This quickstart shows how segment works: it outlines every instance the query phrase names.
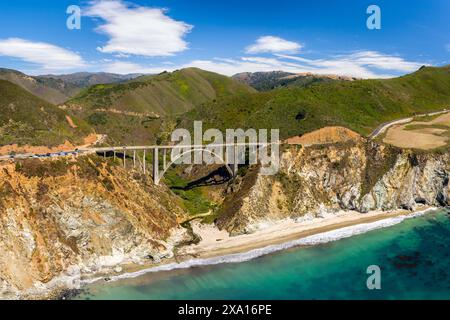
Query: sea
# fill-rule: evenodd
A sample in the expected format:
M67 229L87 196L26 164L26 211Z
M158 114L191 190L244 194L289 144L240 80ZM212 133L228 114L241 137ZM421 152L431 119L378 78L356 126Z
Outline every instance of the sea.
M220 299L245 300L378 300L433 299L450 300L450 215L444 210L435 210L416 214L412 217L397 217L371 223L344 228L277 245L270 246L243 253L208 259L199 259L152 268L140 271L86 283L73 299L106 300L214 300Z

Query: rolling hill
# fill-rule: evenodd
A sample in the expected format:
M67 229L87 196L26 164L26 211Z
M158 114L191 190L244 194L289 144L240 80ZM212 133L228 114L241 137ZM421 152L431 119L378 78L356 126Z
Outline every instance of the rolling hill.
M181 114L192 109L200 104L216 98L255 91L247 86L225 76L193 68L188 68L170 73L166 72L153 76L142 76L122 84L99 85L88 88L66 103L69 106L81 107L86 110L105 109L130 113L151 114L162 116Z
M357 79L333 75L319 75L308 73L298 74L279 71L273 71L271 72L258 72L252 73L246 72L237 74L232 77L236 80L249 85L259 91L269 91L277 88L286 87L298 87L300 88L309 86L318 83L340 81L352 81Z
M433 67L423 67L416 72L399 78L378 80L339 81L327 83L314 84L305 88L287 87L266 92L250 93L244 96L233 96L201 105L186 115L180 126L190 128L193 120L203 120L206 128L218 128L222 130L229 128L279 128L281 137L286 138L306 133L327 126L345 126L366 136L381 123L400 118L420 113L425 113L436 110L450 109L450 66L437 68Z
M9 69L0 69L0 79L9 81L21 87L36 96L53 104L57 104L67 100L70 95L75 93L78 89L74 86L68 85L62 81L54 79L42 79L38 77L32 77L18 71Z
M76 144L81 143L86 136L92 131L88 125L83 121L71 116L69 121L66 112L51 104L33 95L19 86L8 81L4 80L0 80L0 146L13 144L39 146L56 146L62 144L66 141Z
M59 75L42 75L37 77L37 78L57 81L61 81L68 85L77 88L76 95L82 89L87 88L94 85L103 84L109 84L125 82L138 77L142 76L144 74L127 74L125 75L109 73L101 72L97 73L83 72L76 73ZM74 94L70 95L71 98Z
M141 76L118 84L94 85L83 90L60 109L32 95L18 86L6 81L1 81L1 108L0 121L2 137L1 143L39 144L54 145L66 140L77 141L93 128L99 133L108 134L108 144L124 144L159 143L167 139L175 127L191 128L193 120L204 120L204 128L279 128L282 139L299 135L328 126L344 126L366 136L381 123L411 115L450 108L450 66L442 67L424 67L409 75L392 79L314 82L306 86L288 86L260 92L231 78L194 68L190 68L151 76ZM75 129L67 120L68 113L77 125ZM295 75L296 81L305 80Z
M202 104L220 100L232 96L246 96L257 91L252 88L228 77L194 68L187 68L170 73L166 72L158 75L139 77L121 84L96 85L83 90L75 97L67 102L65 106L70 112L86 120L95 128L98 133L104 133L108 135L108 142L112 144L123 143L129 144L146 143L153 143L163 139L165 134L172 130L175 125L175 117L183 114Z
M54 104L59 104L66 101L78 93L83 89L92 85L123 82L141 75L137 74L123 75L104 73L78 73L62 75L54 75L30 76L16 70L0 68L0 79L9 81L18 85L34 95Z

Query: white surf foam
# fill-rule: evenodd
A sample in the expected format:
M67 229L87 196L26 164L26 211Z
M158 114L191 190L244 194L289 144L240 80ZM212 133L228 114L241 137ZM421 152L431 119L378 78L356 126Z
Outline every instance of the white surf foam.
M371 231L392 226L400 223L406 219L417 217L423 215L428 212L437 210L437 208L429 208L429 209L411 214L395 217L385 219L370 223L359 224L309 236L295 240L280 244L272 245L242 253L231 254L212 258L200 259L194 259L178 263L171 263L155 267L153 267L130 273L126 273L109 277L110 281L118 281L116 280L135 278L150 273L175 270L210 265L216 265L226 263L236 263L245 262L265 255L299 246L308 246L326 243L362 234ZM93 283L104 279L104 277L82 281L85 283Z

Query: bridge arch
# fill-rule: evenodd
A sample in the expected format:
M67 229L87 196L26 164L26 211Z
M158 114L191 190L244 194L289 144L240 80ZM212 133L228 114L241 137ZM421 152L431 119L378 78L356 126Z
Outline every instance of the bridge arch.
M225 160L216 153L211 151L211 150L206 149L194 148L184 152L178 155L174 160L170 162L164 170L160 173L158 173L158 176L154 178L155 180L155 184L158 185L160 181L171 166L177 161L186 155L195 152L206 152L210 154L214 157L220 160L225 166L231 177L235 176L235 172L232 169L225 161Z

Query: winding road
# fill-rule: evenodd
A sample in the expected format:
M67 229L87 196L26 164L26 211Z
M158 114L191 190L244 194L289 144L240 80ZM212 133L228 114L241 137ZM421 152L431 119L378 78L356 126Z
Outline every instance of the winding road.
M57 152L42 154L35 154L27 153L10 155L6 155L0 156L0 161L11 160L18 160L38 158L48 158L63 157L82 154L100 152L119 150L135 150L139 149L148 148L150 147L120 147L116 148L112 147L102 148L91 148L94 146L104 141L107 135L98 135L98 140L94 143L87 146L81 146L71 151L67 151ZM370 139L374 139L379 136L385 132L391 127L395 125L408 123L414 120L414 118L421 117L438 115L443 114L450 112L450 110L444 109L445 110L425 114L417 115L411 117L399 119L384 123L377 127L368 137ZM158 148L158 146L153 146L150 148Z
M96 141L91 143L76 147L74 150L62 151L50 152L41 154L29 153L12 154L6 155L0 155L0 161L11 160L37 159L48 158L64 157L69 156L76 155L80 154L79 150L82 149L86 149L86 150L90 147L103 143L108 135L101 134L97 134Z
M411 117L405 118L384 123L379 126L368 136L370 139L374 139L383 133L392 126L400 124L403 124L408 123L414 120L414 118L421 117L438 115L443 114L450 112L449 110L445 109L442 111L435 112L424 114L418 115Z

